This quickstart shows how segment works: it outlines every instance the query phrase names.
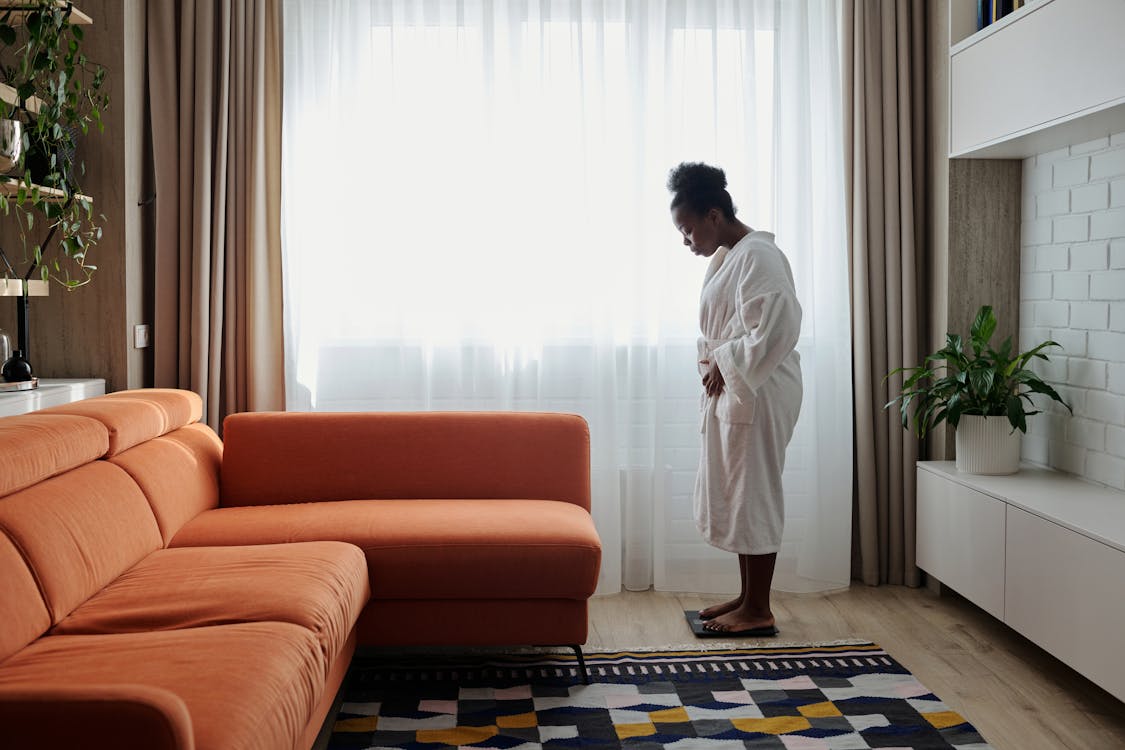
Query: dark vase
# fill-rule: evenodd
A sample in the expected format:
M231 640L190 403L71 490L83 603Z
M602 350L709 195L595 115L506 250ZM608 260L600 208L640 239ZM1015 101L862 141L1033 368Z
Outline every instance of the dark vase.
M24 358L21 350L16 350L11 358L4 363L0 374L6 382L24 382L32 379L32 369L30 363Z

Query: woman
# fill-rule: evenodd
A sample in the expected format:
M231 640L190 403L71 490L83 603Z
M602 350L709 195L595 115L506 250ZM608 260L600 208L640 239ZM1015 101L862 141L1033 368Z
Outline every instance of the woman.
M703 384L702 449L694 496L695 523L709 544L738 555L742 583L740 597L701 611L705 630L726 635L766 636L778 633L769 603L770 588L784 520L782 477L786 447L793 433L802 400L802 382L797 344L802 316L789 263L769 232L757 231L737 219L723 170L700 163L682 163L669 174L672 220L693 253L711 259L704 280L700 304L699 368Z

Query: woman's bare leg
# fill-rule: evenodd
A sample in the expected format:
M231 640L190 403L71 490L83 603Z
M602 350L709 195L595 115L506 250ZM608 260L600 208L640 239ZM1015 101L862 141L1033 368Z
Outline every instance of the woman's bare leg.
M739 555L744 572L743 595L738 606L731 610L710 620L704 625L705 629L721 632L732 632L773 626L775 622L769 603L770 592L776 559L776 553L764 555Z
M741 587L739 595L732 600L712 606L700 611L700 619L707 620L732 611L738 608L741 604L746 594L747 586L747 570L743 555L737 555L737 561L740 569Z

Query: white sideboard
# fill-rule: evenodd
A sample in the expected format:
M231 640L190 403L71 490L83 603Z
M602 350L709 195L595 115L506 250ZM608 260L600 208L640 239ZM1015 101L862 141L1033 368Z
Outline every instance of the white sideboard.
M40 409L63 404L105 394L105 379L40 379L38 388L26 391L0 393L0 417L20 415Z
M930 575L969 599L1121 700L1125 700L1125 494L1049 469L1026 466L1012 476L984 476L959 473L952 461L918 462L917 565Z
M972 0L950 0L950 157L1021 158L1125 131L1125 6L1121 0L1030 0L1025 6L976 32L976 3Z

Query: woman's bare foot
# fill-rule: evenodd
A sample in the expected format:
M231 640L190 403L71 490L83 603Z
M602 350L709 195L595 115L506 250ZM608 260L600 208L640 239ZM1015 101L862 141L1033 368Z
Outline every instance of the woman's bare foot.
M743 631L774 628L775 620L771 612L767 610L763 612L753 610L747 606L740 606L703 624L705 630L716 632L735 633Z
M742 597L740 596L732 600L705 608L699 612L700 620L709 620L737 609L742 604Z

